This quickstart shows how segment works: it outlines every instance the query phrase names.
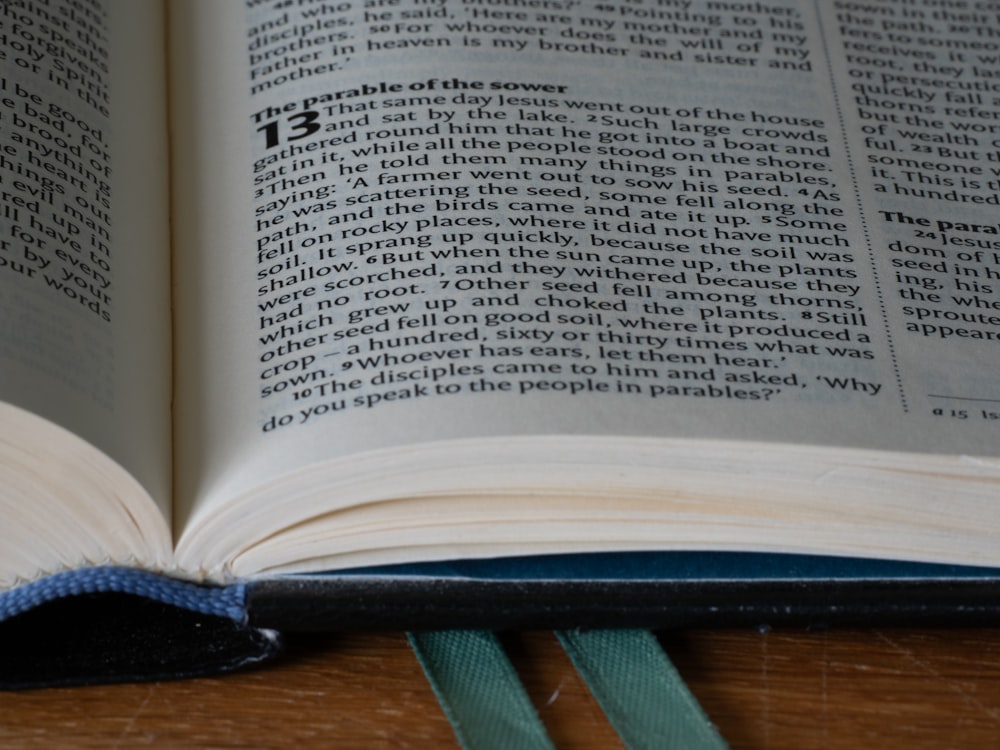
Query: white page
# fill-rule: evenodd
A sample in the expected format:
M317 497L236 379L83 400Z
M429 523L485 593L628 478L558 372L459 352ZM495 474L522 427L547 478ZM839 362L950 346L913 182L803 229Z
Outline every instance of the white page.
M858 131L859 115L839 100L851 78L840 61L835 19L812 3L786 1L745 13L722 3L653 9L593 6L500 9L477 3L315 10L260 3L241 15L218 4L176 3L176 38L187 40L178 61L177 130L191 135L179 153L186 171L178 201L184 235L179 244L181 519L209 518L231 496L320 461L422 442L555 434L750 440L989 455L990 420L941 420L929 395L941 373L925 371L939 342L888 333L906 321L899 305L886 305L882 278L893 269L883 250L894 237L865 207L876 195L858 147L843 138ZM422 276L438 251L457 245L482 254L438 260L429 278ZM981 363L983 353L948 343L949 362ZM481 265L464 279L457 265Z

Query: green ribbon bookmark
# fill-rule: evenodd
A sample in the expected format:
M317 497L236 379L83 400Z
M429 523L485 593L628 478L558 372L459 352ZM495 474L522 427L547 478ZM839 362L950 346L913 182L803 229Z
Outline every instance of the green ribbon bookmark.
M483 631L440 631L408 634L411 645L461 745L467 750L555 750L550 739L503 648L492 633Z
M577 670L583 678L614 728L630 750L725 750L728 746L709 720L652 633L644 630L607 630L577 631L560 631L556 634Z
M652 633L644 630L556 631L567 654L629 750L725 750L728 746L708 719ZM510 661L494 634L484 631L443 631L408 634L409 640L430 683L464 750L552 750L553 746Z

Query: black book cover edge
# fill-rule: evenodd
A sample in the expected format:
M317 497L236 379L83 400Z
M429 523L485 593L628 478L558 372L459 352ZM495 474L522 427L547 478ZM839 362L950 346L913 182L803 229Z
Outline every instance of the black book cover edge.
M167 587L181 586L205 596L239 593L237 606L218 614L144 595L143 589L82 591L48 598L0 621L0 689L171 679L217 674L272 660L282 652L282 634L315 631L604 628L777 627L821 628L859 626L991 626L1000 624L1000 569L792 555L681 552L572 555L461 561L339 571L327 574L266 578L223 589L165 580ZM126 578L156 576L128 570Z

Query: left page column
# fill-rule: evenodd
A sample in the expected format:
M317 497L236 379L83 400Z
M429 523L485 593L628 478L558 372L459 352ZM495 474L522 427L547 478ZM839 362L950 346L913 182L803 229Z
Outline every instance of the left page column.
M0 3L0 439L16 466L21 450L26 461L51 450L56 462L50 473L66 472L69 490L51 493L63 504L93 505L94 513L115 516L79 486L85 482L57 462L70 448L55 449L61 442L111 459L99 470L140 497L121 512L139 536L151 534L162 548L168 541L171 471L170 403L171 359L169 225L164 9L161 0L15 0ZM35 493L15 500L9 487L0 505L36 506ZM116 504L125 493L117 489L104 492ZM110 556L133 557L131 548ZM74 515L93 515L77 506ZM77 487L80 498L67 501ZM79 463L101 464L92 457Z

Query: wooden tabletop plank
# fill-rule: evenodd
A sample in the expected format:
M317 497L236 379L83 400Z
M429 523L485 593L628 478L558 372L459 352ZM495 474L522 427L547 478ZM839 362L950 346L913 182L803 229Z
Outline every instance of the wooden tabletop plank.
M985 629L862 629L826 632L723 630L660 633L661 642L710 717L734 749L855 750L860 747L905 747L909 750L993 747L1000 736L1000 631ZM141 684L52 689L0 694L0 747L92 748L158 746L185 748L228 747L449 748L458 745L402 633L316 635L293 638L283 659L269 666L223 677ZM550 632L504 633L501 639L558 748L608 749L622 745Z

